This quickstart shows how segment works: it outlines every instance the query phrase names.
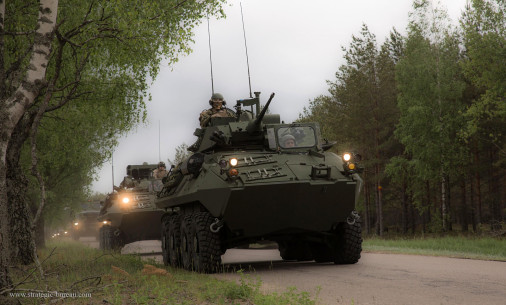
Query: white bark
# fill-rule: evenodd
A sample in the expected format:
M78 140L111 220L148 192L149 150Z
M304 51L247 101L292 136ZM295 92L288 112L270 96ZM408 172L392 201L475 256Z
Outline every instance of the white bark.
M7 224L8 220L6 180L6 154L9 141L15 126L22 117L27 109L33 104L46 78L46 69L49 63L51 51L51 44L54 34L57 16L58 0L39 0L39 13L35 37L29 65L27 71L22 71L25 76L24 80L11 97L6 100L0 100L0 287L9 284L9 279L7 267L9 263L9 241ZM5 0L0 0L0 25L2 30L5 11Z
M31 58L25 78L14 94L7 100L6 108L7 108L9 121L7 123L11 131L17 123L24 113L26 109L33 104L38 94L41 87L45 81L46 72L51 52L51 44L53 37L57 16L58 0L40 0L38 21L35 36Z

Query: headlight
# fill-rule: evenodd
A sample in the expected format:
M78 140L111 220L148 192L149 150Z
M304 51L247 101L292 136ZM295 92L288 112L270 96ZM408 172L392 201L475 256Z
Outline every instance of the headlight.
M64 234L68 234L67 230L66 232L65 230Z
M108 221L104 220L103 223L104 225L108 224Z
M234 158L232 158L231 160L230 158L230 162L229 160L231 166L233 167L237 165L238 163L238 159Z
M125 204L129 203L130 199L127 197L123 197L122 202Z
M80 223L76 222L74 224L75 226L79 226L77 225Z
M347 162L351 160L351 154L347 153L344 153L343 156L343 160Z

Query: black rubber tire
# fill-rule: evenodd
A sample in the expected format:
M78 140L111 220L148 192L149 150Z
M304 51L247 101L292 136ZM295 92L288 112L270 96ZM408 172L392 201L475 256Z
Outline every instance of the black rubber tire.
M332 254L332 250L326 243L322 242L323 243L316 243L312 244L311 251L312 251L315 262L320 263L334 262L334 255Z
M362 247L361 226L361 221L357 219L353 225L346 223L341 223L338 227L336 233L338 240L338 242L334 250L334 264L353 264L357 263L361 256Z
M104 228L106 227L102 226L99 230L99 249L101 250L105 250L104 232Z
M101 228L102 247L102 250L110 250L110 242L108 236L109 236L110 226L106 225Z
M165 213L162 217L161 222L161 242L162 254L163 262L165 266L169 265L168 252L168 247L167 249L168 241L168 221L169 215Z
M218 272L221 268L221 249L220 244L221 242L219 234L211 232L210 225L214 222L214 218L207 212L194 213L193 222L193 240L191 244L193 245L191 251L194 271L205 273L213 273Z
M284 260L291 260L304 261L313 260L313 256L309 247L306 242L290 241L278 242L279 247L280 255Z
M191 271L193 263L192 260L193 236L193 226L192 215L187 215L183 217L180 226L180 232L181 266L185 269Z
M181 267L181 232L180 225L181 227L180 215L176 214L164 216L162 222L162 253L164 265L170 265L174 267Z
M118 235L114 234L117 229L117 228L106 225L107 226L103 226L104 230L104 249L107 250L119 251L124 245L123 238L122 234Z
M179 214L174 214L169 218L168 227L168 259L171 266L176 267L181 267L181 234L180 230L181 224L181 218Z

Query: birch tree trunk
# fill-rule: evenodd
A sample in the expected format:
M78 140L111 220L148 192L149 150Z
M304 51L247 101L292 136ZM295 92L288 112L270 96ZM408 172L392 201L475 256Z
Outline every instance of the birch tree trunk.
M8 272L10 249L10 240L8 232L9 217L6 179L7 171L6 156L9 143L14 129L29 107L33 105L40 91L45 86L46 72L51 52L51 43L53 39L57 16L58 0L39 0L39 13L38 18L32 51L27 71L21 71L25 76L19 87L8 97L3 96L0 100L0 295L2 291L7 292L11 283L12 283ZM3 44L4 30L5 0L0 0L0 56L2 59L0 65L0 80L3 89L5 79L3 58L4 50Z

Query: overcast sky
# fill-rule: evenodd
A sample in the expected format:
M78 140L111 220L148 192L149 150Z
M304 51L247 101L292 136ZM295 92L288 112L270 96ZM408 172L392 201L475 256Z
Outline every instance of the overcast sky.
M279 113L286 123L295 120L309 101L322 94L327 94L327 80L334 80L338 67L344 64L342 46L348 47L352 34L357 36L364 22L376 36L378 44L382 43L394 26L402 35L406 33L408 14L412 9L412 0L357 0L353 1L333 0L242 0L250 69L252 91L261 91L261 102L265 103L272 92L277 93L270 107L272 113ZM126 166L130 164L155 163L174 158L175 147L183 143L190 145L195 141L194 130L199 127L198 118L201 111L209 107L208 103L211 93L211 84L207 24L206 20L195 30L193 52L171 67L162 63L159 75L149 88L153 100L147 104L148 124L136 128L128 135L122 138L114 153L114 184L119 185L126 172ZM223 94L230 108L234 105L236 100L249 97L248 77L239 1L230 1L225 8L226 19L210 19L214 83L215 91ZM112 162L107 162L102 167L92 187L93 191L107 193L112 190ZM444 0L444 4L451 18L456 22L465 6L466 0Z

